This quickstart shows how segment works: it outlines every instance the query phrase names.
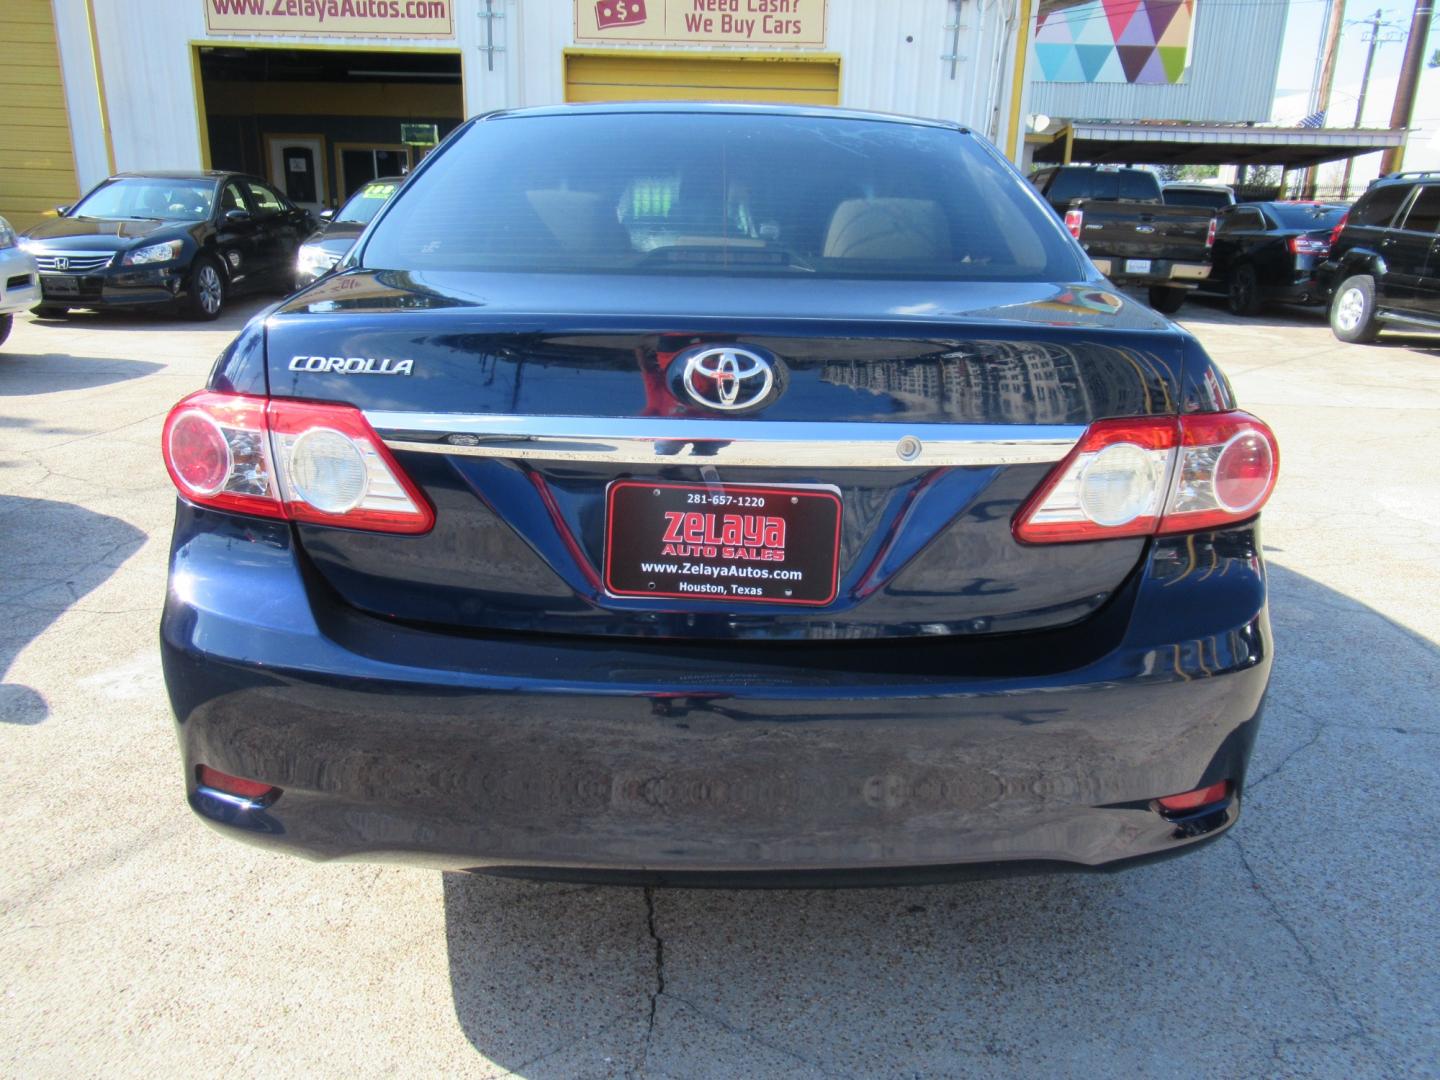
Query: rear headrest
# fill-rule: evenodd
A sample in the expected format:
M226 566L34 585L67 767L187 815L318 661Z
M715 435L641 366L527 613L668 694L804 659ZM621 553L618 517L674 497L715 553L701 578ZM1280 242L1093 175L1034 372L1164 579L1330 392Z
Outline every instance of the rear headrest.
M949 229L944 215L935 201L903 198L857 198L840 202L831 218L823 251L824 257L888 260L945 260L950 254Z
M604 253L629 250L631 246L628 232L618 221L613 203L608 204L596 193L559 189L527 190L526 196L530 206L564 251L583 253Z

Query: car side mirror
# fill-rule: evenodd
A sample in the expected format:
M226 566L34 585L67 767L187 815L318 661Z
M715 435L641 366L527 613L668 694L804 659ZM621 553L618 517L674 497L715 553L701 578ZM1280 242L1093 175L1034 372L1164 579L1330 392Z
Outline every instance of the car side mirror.
M335 208L325 208L320 213L320 219L327 221L332 220L336 212Z
M249 212L241 209L230 209L224 215L224 220L229 223L242 223L250 220L251 216Z
M55 211L58 216L65 216L71 207L68 205L59 205L55 207Z

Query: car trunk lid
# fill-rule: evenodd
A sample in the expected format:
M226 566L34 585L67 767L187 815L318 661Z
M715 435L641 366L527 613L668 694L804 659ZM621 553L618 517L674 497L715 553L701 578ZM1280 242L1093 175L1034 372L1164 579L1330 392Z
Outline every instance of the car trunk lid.
M358 405L437 510L436 528L415 538L301 524L298 538L320 578L350 604L386 617L462 629L691 637L869 637L1025 631L1077 622L1100 607L1138 564L1144 540L1040 546L1019 545L1009 531L1014 511L1095 418L1177 412L1181 338L1153 314L1100 286L775 280L758 289L754 280L704 275L640 279L618 275L355 272L336 277L288 302L266 322L270 393ZM706 349L758 355L773 367L775 386L757 408L726 411L706 403L716 384L699 377L700 397L687 391L680 367ZM755 570L800 569L801 583L766 577L755 596ZM766 543L766 522L789 531L783 544ZM686 567L734 566L729 578Z

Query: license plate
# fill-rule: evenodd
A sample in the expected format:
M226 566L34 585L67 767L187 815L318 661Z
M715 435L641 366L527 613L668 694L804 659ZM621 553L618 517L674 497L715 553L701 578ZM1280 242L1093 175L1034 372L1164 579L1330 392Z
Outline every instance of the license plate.
M721 484L676 484L625 480L613 482L607 490L604 586L612 596L810 605L828 605L836 596L841 503L837 490L825 487L764 487Z
M42 295L57 295L72 296L79 294L79 280L76 276L64 275L41 275Z
M1141 274L1147 274L1151 273L1152 267L1152 260L1139 260L1133 259L1126 261L1126 270L1128 273Z

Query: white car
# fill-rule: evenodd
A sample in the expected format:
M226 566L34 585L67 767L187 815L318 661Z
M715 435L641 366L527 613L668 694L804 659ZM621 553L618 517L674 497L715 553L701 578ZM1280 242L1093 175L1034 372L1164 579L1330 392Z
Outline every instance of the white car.
M40 297L36 267L32 257L18 246L17 235L7 220L0 216L0 343L4 342L11 330L15 313L28 310L38 302Z

